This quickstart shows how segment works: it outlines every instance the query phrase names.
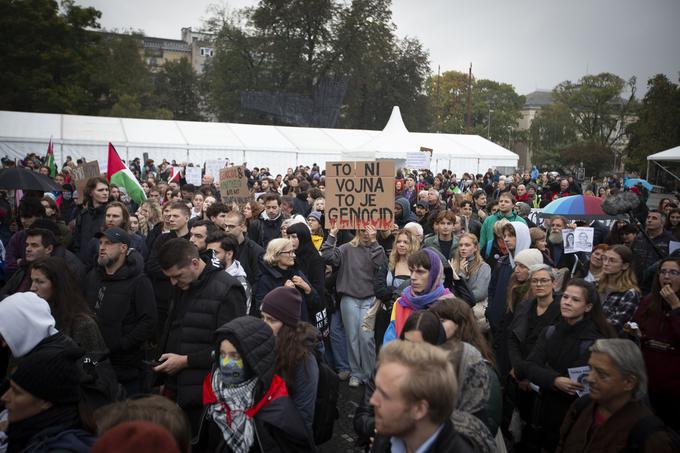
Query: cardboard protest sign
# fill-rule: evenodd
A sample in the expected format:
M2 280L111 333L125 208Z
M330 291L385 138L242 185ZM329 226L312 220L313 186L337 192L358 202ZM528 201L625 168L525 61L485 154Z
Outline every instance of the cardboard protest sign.
M353 229L364 228L368 225L372 225L378 230L389 230L394 222L394 191L395 161L359 161L355 162L326 162L326 214L325 218L326 228Z
M84 191L87 180L93 177L101 176L100 169L98 162L95 160L77 166L71 172L77 192L77 201L80 205L84 199Z
M228 204L235 202L239 204L248 202L251 198L247 182L247 178L245 174L245 165L235 166L220 169L219 176L219 185L223 203Z
M591 253L593 245L594 229L591 227L578 227L573 230L567 229L562 230L564 249L564 253L571 253L582 252Z
M187 166L185 169L185 179L188 184L192 184L197 187L201 186L202 175L202 171L200 167L191 167Z

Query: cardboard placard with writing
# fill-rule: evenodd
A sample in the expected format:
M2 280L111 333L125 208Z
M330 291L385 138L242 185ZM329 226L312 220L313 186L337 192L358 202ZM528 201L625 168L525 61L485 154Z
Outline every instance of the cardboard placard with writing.
M228 204L235 202L239 204L248 202L251 198L247 182L247 178L245 172L245 165L240 165L220 169L219 185L223 203Z
M188 184L192 184L197 187L200 187L202 179L202 169L199 167L188 167L188 165L185 169L185 179Z
M98 162L95 160L79 165L70 172L74 181L77 192L77 203L82 204L84 199L84 191L86 183L89 178L101 176L100 169Z
M342 229L362 229L371 224L378 230L390 230L394 222L394 194L395 162L390 160L372 161L326 162L326 190L325 227L331 229L335 227Z

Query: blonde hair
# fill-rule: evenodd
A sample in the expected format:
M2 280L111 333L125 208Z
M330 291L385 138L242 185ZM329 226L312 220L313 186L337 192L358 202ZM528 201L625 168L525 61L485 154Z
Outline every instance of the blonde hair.
M396 243L400 235L406 235L408 240L408 247L406 255L406 258L420 249L419 245L416 237L411 231L403 229L399 229L394 236L395 238L395 243L391 251L389 258L388 267L390 271L394 272L399 258L396 248Z
M494 236L498 238L502 238L503 234L503 229L506 225L510 225L510 221L506 220L508 219L503 218L495 222L493 226L493 230Z
M263 257L263 261L272 266L275 266L278 262L278 257L280 253L288 246L292 247L292 241L287 238L277 238L271 240L268 244L265 253Z
M476 249L473 262L468 267L468 271L466 276L468 277L477 271L481 267L484 262L481 256L479 242L477 238L474 234L469 233L465 233L460 236L459 242L464 238L471 240ZM453 267L456 273L459 274L461 273L460 262L460 256L459 254L460 246L454 251L454 258Z
M438 424L448 419L454 409L458 391L457 379L447 351L427 343L418 343L400 340L394 340L381 348L378 361L378 368L389 363L398 363L409 369L409 377L401 380L400 392L408 402L426 401L428 405L428 416L431 421Z

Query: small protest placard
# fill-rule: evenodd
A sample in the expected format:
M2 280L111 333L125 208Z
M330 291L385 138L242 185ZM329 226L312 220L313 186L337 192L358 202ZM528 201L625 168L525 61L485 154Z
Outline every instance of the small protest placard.
M245 173L245 165L240 165L220 169L219 176L219 185L223 203L228 204L235 202L239 204L248 202L251 198L248 187L247 180Z
M589 393L589 386L586 380L590 371L590 366L581 366L583 367L568 368L569 377L572 382L578 383L584 386L583 390L577 390L576 394L580 397L584 395Z
M188 165L185 169L185 179L188 184L191 184L197 187L201 185L202 176L202 172L200 167L188 167Z
M216 159L214 160L207 160L205 163L205 174L213 177L213 181L220 181L220 170L226 167L229 163L229 159Z
M593 245L594 229L591 227L578 227L574 229L566 229L562 230L564 249L564 253L570 254L568 253L584 252L589 253L592 251Z
M87 180L93 177L101 176L100 168L97 160L83 163L72 170L71 174L75 183L77 194L77 201L80 205L84 199L84 191Z
M426 152L408 152L406 160L406 167L410 169L414 169L425 170L430 168L431 160L430 153Z
M378 230L389 230L394 222L394 189L395 161L326 162L326 228L353 229L361 229L371 224Z

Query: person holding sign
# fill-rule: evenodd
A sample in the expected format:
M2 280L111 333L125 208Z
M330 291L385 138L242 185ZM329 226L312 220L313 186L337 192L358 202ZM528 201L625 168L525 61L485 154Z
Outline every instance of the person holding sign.
M377 230L371 225L367 225L365 229L360 229L352 241L337 247L336 242L339 231L337 226L331 230L327 239L320 249L321 254L327 264L338 268L338 274L336 284L337 293L342 294L340 302L340 310L348 342L348 351L351 374L349 385L353 387L357 387L368 380L375 367L375 344L373 332L362 330L361 325L363 320L375 301L375 295L373 282L375 270L385 263L386 257L384 250L376 241Z

